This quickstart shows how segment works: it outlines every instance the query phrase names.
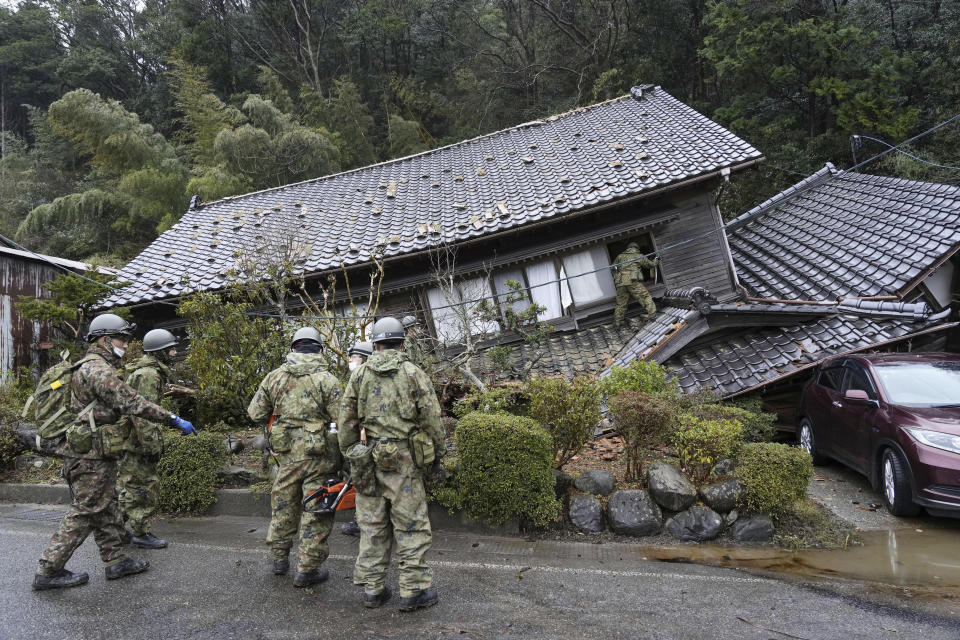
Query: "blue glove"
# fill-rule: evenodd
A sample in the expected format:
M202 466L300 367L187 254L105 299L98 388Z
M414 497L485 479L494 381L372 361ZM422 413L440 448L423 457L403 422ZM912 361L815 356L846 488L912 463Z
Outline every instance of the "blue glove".
M181 418L175 415L171 415L171 421L172 425L177 427L182 430L183 435L191 435L196 433L196 429L192 423Z

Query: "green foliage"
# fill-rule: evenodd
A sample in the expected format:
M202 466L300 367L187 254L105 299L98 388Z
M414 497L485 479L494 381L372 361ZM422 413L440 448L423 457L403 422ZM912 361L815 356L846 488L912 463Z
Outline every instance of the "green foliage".
M531 301L523 283L516 280L507 280L504 284L506 292L499 292L500 308L486 299L477 304L473 311L482 322L498 323L504 331L519 336L527 348L525 362L515 364L512 360L513 348L507 345L499 345L486 350L485 355L490 361L495 371L514 374L519 379L526 380L537 363L545 353L544 347L553 327L538 318L547 307Z
M544 426L552 436L554 466L559 469L580 451L595 429L601 418L600 409L601 393L595 381L588 377L577 377L571 381L561 378L533 378L527 383L526 390L530 398L530 416Z
M738 421L722 419L713 419L707 420L688 414L684 414L679 417L679 423L673 437L673 442L677 449L682 468L691 476L695 483L702 483L715 463L722 459L732 457L743 443L742 426Z
M34 381L29 367L21 367L17 370L4 372L5 377L0 385L0 424L7 424L21 420L22 409L28 397L34 392Z
M339 150L343 168L347 169L366 165L376 161L374 120L360 94L358 86L347 75L336 79L333 84L333 89L329 98L325 98L308 87L304 87L301 93L305 106L304 122L310 126L321 127L333 132L336 146Z
M742 506L749 511L776 514L785 513L795 503L805 498L807 487L813 476L814 472L811 459L808 453L799 448L777 443L752 443L742 446L736 458L735 473L745 487L742 496Z
M6 470L12 468L16 458L24 449L22 444L16 432L12 426L4 423L0 423L0 471Z
M553 476L551 472L552 446L550 435L532 419L501 413L486 413L474 412L461 417L456 430L456 439L459 462L458 471L450 484L435 491L434 496L448 508L463 508L470 517L494 525L501 524L511 518L519 518L536 526L544 526L556 520L560 506L555 497Z
M676 397L681 394L674 378L669 378L664 368L659 364L653 361L635 360L625 367L615 366L611 367L609 375L599 380L599 386L604 395L611 397L623 391L636 391L654 395L663 395L667 397Z
M668 397L626 389L607 399L614 421L614 427L618 435L623 438L627 457L627 479L637 481L643 477L643 454L646 449L655 444L661 443L670 439L677 425L677 407L675 402Z
M225 458L225 449L222 435L203 431L191 436L183 436L171 431L164 435L164 452L157 466L160 479L158 490L158 510L168 513L202 513L216 502L215 491L218 472L222 469Z
M269 319L250 316L246 313L253 308L253 303L234 299L227 295L200 293L182 302L177 312L186 319L190 345L186 361L197 381L198 418L202 424L224 421L235 426L246 426L249 422L246 413L246 407L264 376L271 370L281 364L288 347L284 332Z
M454 402L453 412L458 418L475 411L486 413L507 413L525 416L529 413L530 399L525 389L510 387L491 387L484 391L473 388L465 395Z
M767 442L773 439L776 432L776 415L760 411L756 412L732 405L707 404L700 407L694 412L697 416L706 420L726 420L739 422L742 426L743 438L745 442Z

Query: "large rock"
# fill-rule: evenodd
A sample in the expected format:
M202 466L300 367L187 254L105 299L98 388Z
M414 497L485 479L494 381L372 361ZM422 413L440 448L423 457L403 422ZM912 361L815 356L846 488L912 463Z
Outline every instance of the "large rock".
M648 468L647 477L650 494L660 506L671 511L682 511L688 508L696 501L697 495L696 487L675 467L665 462L655 462Z
M737 542L764 542L772 539L774 532L772 520L767 516L758 515L740 519L733 523L730 530L730 535L733 540Z
M573 478L564 472L553 468L552 472L555 484L555 493L558 499L561 499L566 493L569 487L573 485Z
M257 435L250 443L251 448L259 451L263 451L267 450L267 441L264 435Z
M245 444L242 438L233 435L229 435L224 439L224 443L227 454L239 454L244 450Z
M15 468L19 470L24 470L34 468L41 469L51 466L51 461L48 459L38 455L32 454L21 454L15 458Z
M226 487L246 487L252 484L258 480L258 475L249 470L239 466L232 466L218 471L218 477Z
M636 536L646 536L658 534L662 527L662 511L645 490L622 490L614 493L607 504L607 514L610 527L617 534Z
M594 495L609 495L614 491L615 485L615 480L612 474L606 471L600 470L588 470L579 475L574 482L574 486L581 491Z
M710 475L714 477L724 476L728 476L732 474L734 470L734 462L730 459L722 459L716 463L710 471Z
M726 513L734 509L742 492L743 488L738 479L732 479L706 486L699 491L705 504L718 513Z
M715 539L723 527L723 520L720 515L707 507L701 506L693 506L668 520L665 527L668 533L679 540L700 542Z
M575 527L583 531L591 533L597 533L604 530L603 512L601 503L592 495L583 495L579 494L571 497L569 504L569 514L571 522Z

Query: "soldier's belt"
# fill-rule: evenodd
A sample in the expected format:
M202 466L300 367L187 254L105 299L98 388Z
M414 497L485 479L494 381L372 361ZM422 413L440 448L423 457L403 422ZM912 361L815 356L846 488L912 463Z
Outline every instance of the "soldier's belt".
M409 443L407 438L398 438L378 437L368 436L369 441L375 444L379 442L388 443L395 443L400 448L409 448Z

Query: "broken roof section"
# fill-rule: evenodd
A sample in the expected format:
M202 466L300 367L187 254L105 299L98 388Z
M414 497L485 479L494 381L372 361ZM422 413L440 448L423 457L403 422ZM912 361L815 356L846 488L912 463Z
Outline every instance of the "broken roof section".
M376 247L390 258L591 209L601 204L669 188L687 180L705 178L717 172L751 164L761 158L760 151L655 86L634 87L630 95L405 158L282 187L195 206L121 271L119 279L132 283L108 299L105 306L146 303L191 292L221 288L230 280L239 255L254 253L274 236L278 226L296 229L299 248L294 261L300 273L313 273L367 261Z

